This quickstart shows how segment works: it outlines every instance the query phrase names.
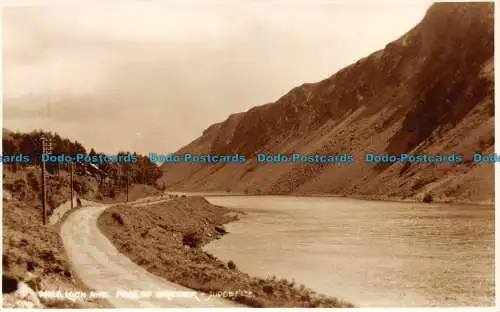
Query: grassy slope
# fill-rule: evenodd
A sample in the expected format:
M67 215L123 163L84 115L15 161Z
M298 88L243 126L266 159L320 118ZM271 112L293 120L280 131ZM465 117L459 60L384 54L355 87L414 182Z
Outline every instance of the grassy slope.
M3 256L2 261L3 273L21 279L25 276L28 262L33 264L35 269L34 274L39 277L33 281L30 286L36 290L60 291L86 291L74 276L64 253L63 245L56 227L43 226L40 209L31 204L15 199L3 202ZM76 301L40 298L42 303L47 307L70 308L89 308L102 307L103 303L97 300Z

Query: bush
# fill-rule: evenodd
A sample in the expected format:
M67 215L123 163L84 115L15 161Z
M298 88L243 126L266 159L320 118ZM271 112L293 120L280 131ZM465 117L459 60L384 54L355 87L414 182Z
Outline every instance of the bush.
M89 185L86 184L86 183L75 179L73 183L74 190L79 194L83 194L84 195L88 193L90 189Z
M32 190L36 192L40 191L40 184L37 178L34 173L30 172L27 176L27 182L29 186L30 186Z
M199 248L202 242L200 235L196 232L190 231L192 232L185 233L183 236L183 244L193 248Z
M120 225L124 225L124 223L123 219L121 215L115 212L112 213L112 218L120 224Z
M47 196L47 203L49 207L47 208L51 208L50 211L53 211L57 206L56 200L51 196Z
M228 262L228 268L232 270L235 270L236 269L236 265L235 264L232 260Z
M26 186L26 182L24 180L20 179L19 179L15 181L14 180L13 189L11 189L15 192L19 192L25 190Z
M423 202L426 203L431 203L433 201L433 197L432 194L428 193L423 197Z
M264 287L263 285L263 290L265 293L269 295L273 294L274 290L272 285L265 285Z

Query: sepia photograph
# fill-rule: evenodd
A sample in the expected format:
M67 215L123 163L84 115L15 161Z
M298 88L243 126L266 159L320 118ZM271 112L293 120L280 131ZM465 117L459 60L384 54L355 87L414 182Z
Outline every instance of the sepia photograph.
M3 82L2 153L2 307L19 309L184 308L495 308L495 165L500 159L495 152L494 61L494 2L367 1L258 1L171 1L45 1L29 4L25 0L2 7L2 72Z

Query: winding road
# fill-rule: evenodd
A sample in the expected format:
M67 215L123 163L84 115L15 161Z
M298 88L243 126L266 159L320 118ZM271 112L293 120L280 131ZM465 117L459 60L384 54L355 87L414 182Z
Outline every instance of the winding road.
M150 273L119 252L107 238L100 231L97 225L98 216L110 205L95 204L72 212L62 225L60 233L69 259L77 276L89 288L107 297L106 300L113 306L117 308L151 308L182 307L236 307L240 306L233 302L203 294L170 282ZM157 202L142 203L138 205L152 204Z

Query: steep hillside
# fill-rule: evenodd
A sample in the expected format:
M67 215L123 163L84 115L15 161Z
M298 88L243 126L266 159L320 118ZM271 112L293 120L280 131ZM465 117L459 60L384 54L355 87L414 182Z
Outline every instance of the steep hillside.
M210 126L200 137L177 152L199 154L235 154L246 155L248 160L243 164L204 164L182 163L163 165L163 180L168 188L179 190L229 191L265 194L332 194L386 198L421 199L424 194L431 193L436 200L491 202L493 198L493 165L473 163L470 159L473 152L493 153L494 136L493 69L493 3L439 3L432 6L419 24L400 38L378 51L341 70L324 81L298 86L273 103L255 107L246 112L232 115L226 121ZM351 153L355 161L350 164L302 164L298 163L272 164L257 164L254 157L257 152L278 153L328 154ZM462 163L420 164L398 163L373 165L364 161L365 152L379 153L446 154L463 154L466 159Z

